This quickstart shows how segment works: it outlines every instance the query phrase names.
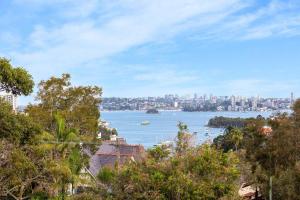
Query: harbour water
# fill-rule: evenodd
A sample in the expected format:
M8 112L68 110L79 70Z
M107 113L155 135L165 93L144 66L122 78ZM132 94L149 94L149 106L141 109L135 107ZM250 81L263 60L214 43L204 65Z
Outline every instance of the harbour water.
M271 112L192 112L170 111L162 111L158 114L147 114L142 111L114 111L112 112L101 112L101 119L107 121L110 125L110 127L116 128L120 137L124 137L129 144L141 144L148 148L160 142L168 140L174 140L178 132L177 126L178 122L182 122L188 125L188 127L191 133L197 132L197 142L201 143L208 140L211 140L223 132L222 129L211 128L207 130L206 126L209 120L210 119L216 116L249 118L250 117L257 117L257 115L261 115L267 117L271 115ZM146 125L142 125L140 124L145 121L149 121L150 124ZM208 135L204 134L209 131Z

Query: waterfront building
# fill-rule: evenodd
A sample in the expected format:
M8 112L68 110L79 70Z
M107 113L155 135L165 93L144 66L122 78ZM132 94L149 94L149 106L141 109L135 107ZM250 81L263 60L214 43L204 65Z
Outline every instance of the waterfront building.
M178 108L178 102L174 102L174 108Z

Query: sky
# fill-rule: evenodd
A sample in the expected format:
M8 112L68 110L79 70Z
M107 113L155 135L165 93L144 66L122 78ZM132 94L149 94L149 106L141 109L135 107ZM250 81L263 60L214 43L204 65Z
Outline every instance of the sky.
M9 58L14 66L22 66L32 74L36 83L54 76L59 76L63 73L71 73L73 85L95 85L103 87L103 97L161 96L165 94L199 94L232 95L274 97L288 97L292 91L296 96L300 96L300 0L294 0L0 0L0 56ZM19 104L33 103L35 92L31 96L19 98Z

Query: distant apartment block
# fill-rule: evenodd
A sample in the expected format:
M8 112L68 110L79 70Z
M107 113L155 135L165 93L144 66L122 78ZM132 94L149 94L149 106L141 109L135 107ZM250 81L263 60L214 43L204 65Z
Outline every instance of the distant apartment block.
M3 99L11 104L14 111L18 110L17 109L17 97L15 95L8 93L4 92L0 92L0 98L4 98Z

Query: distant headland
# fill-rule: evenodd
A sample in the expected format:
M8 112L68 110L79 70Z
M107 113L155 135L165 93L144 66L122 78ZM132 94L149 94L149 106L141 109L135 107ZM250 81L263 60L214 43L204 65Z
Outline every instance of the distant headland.
M154 109L149 109L145 112L148 114L159 114L159 111L157 109L153 108Z

